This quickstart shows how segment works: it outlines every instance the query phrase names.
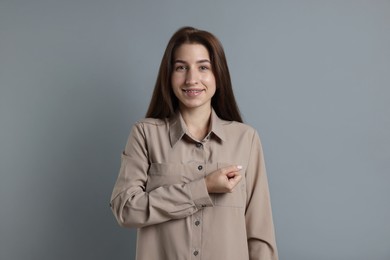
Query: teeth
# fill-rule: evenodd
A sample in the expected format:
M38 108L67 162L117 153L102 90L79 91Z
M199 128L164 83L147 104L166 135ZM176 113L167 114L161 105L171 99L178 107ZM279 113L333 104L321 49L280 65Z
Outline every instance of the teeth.
M183 91L193 93L197 92L201 92L203 90L185 90Z

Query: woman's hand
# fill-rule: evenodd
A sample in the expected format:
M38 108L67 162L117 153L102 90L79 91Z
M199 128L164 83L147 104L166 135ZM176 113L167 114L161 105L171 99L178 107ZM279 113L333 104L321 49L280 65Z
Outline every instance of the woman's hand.
M232 192L234 188L239 182L242 178L241 174L239 172L242 168L242 166L238 166L234 165L235 166L230 166L219 169L211 173L207 176L205 178L207 189L209 193L228 193Z

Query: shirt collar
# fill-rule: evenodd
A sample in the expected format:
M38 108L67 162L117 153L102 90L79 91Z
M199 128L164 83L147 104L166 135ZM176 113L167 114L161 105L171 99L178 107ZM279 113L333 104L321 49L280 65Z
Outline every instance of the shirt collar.
M170 141L172 148L186 133L187 135L187 128L183 118L182 117L179 111L177 111L176 114L169 119L169 133ZM222 141L224 141L226 137L225 138L225 133L223 127L223 125L227 123L226 122L218 117L214 110L215 109L212 109L211 116L211 129L208 135L209 136L211 137L213 135L220 139Z

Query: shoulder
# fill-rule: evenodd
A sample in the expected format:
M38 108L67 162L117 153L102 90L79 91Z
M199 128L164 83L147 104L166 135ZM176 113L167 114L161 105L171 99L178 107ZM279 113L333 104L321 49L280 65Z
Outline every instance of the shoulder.
M144 118L135 122L132 127L131 133L132 135L136 134L144 136L148 133L159 131L159 129L164 128L167 124L167 120L163 119L149 118Z
M239 133L251 135L257 135L257 130L252 126L248 124L235 121L227 121L223 120L222 123L222 124L227 131L232 131L236 133Z
M221 127L216 127L217 132L216 132L218 136L220 136L224 141L224 137L227 140L237 142L243 145L248 143L248 145L254 142L258 137L257 130L253 127L250 125L243 123L235 121L232 121L220 120L218 125Z
M235 121L232 121L231 123L233 127L235 127L244 131L249 131L253 132L257 130L256 129L250 125L248 124Z
M145 118L138 120L135 124L135 126L149 127L158 126L166 125L167 121L167 119L148 118L147 118Z

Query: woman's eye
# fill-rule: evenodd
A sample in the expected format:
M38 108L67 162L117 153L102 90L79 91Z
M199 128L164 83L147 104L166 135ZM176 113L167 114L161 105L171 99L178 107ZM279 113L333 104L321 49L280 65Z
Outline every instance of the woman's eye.
M174 69L177 71L183 71L187 68L184 66L178 66Z
M200 70L204 71L202 70L206 70L210 69L206 66L200 66Z

